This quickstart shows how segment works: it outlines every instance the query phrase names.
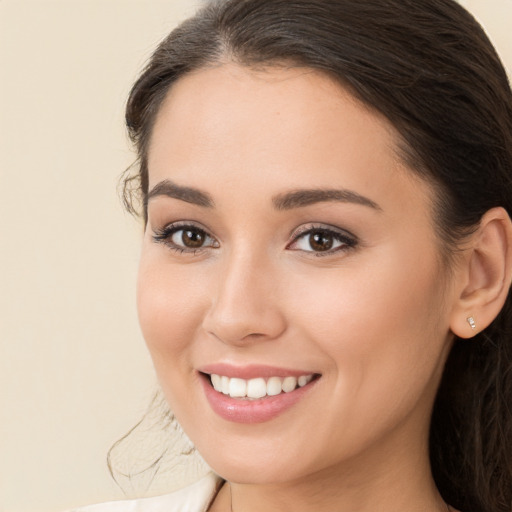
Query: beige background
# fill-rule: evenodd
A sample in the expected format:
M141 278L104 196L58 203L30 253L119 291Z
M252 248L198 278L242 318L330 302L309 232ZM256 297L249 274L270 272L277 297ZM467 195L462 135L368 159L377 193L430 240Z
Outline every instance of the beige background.
M80 504L124 497L110 478L104 461L108 447L139 419L156 385L137 325L134 298L140 227L123 212L115 193L118 176L132 160L122 123L123 107L129 87L156 42L177 22L193 12L200 1L106 0L0 0L0 436L0 512L33 512L56 511ZM468 0L464 2L483 23L512 71L512 0Z

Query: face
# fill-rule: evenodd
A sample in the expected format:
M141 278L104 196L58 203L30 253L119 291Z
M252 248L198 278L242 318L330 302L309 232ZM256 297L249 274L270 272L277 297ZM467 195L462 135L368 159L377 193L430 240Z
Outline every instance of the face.
M222 476L230 481L273 482L298 479L361 465L375 469L393 463L418 449L425 450L430 411L450 342L449 330L450 290L431 210L431 190L399 161L396 133L386 120L369 110L327 77L309 70L271 68L261 72L226 64L184 76L173 86L159 112L149 148L148 222L143 243L138 286L138 306L141 326L163 390L176 417L207 462Z

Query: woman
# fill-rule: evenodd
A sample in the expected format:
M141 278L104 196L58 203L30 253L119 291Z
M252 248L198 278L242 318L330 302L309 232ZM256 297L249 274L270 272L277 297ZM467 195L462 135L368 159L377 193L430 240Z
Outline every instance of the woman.
M145 224L138 287L138 308L142 330L170 409L214 473L191 488L165 497L104 505L90 510L269 511L512 511L512 356L510 288L512 275L512 96L504 69L482 30L467 12L452 0L230 0L210 3L163 40L129 95L126 120L139 157L137 174L126 182L127 206L134 210L133 194L138 192Z

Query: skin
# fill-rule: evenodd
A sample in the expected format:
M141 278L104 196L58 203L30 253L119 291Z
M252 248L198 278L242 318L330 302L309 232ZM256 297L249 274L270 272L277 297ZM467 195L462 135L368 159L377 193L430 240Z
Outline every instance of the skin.
M216 511L361 511L447 511L433 483L428 458L428 429L433 401L452 340L450 320L461 290L456 286L466 268L462 264L448 271L441 257L439 237L433 220L431 188L408 169L399 157L397 134L387 121L361 104L331 79L311 70L272 68L256 71L228 63L186 75L173 86L158 113L149 151L149 190L166 181L206 193L214 205L206 206L155 192L150 198L138 280L138 307L141 326L161 385L173 412L206 461L227 481L210 509ZM260 364L312 371L322 376L297 404L276 418L259 424L238 424L218 417L208 404L196 370L204 365L219 362L239 365ZM329 200L287 209L276 209L273 199L296 189L349 189L375 204ZM314 252L307 235L299 236L300 229L331 228L352 235L353 247L337 242L333 251ZM183 252L181 232L155 242L154 235L172 223L185 221L208 235L202 249Z

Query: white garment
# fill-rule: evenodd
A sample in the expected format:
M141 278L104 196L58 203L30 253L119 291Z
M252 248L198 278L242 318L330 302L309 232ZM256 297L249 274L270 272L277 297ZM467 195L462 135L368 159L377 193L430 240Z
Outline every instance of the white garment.
M221 479L213 473L209 474L197 482L185 488L166 495L155 497L130 500L115 501L82 507L68 512L206 512L221 483Z

